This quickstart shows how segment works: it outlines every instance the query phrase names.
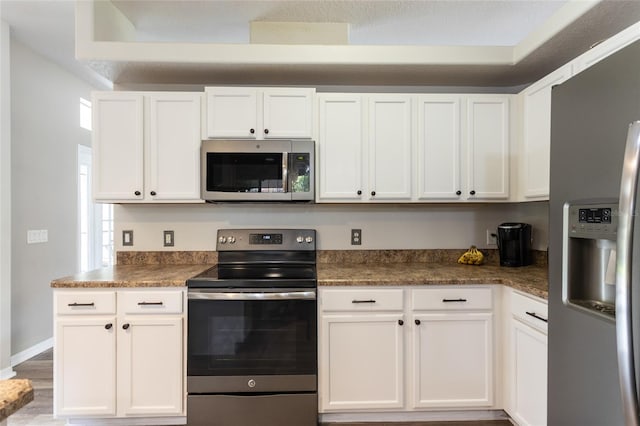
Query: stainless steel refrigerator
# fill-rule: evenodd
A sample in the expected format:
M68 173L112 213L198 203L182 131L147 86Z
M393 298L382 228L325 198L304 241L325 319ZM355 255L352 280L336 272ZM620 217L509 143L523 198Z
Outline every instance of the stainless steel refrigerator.
M638 162L640 158L640 100L640 42L636 42L554 88L552 92L549 258L548 424L562 426L581 425L638 425L638 367L640 335L640 221L634 224L636 210Z

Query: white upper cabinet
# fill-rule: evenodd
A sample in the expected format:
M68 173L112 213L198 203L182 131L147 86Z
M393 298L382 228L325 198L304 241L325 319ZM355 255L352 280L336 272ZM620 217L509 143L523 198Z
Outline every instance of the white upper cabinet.
M371 200L411 200L412 194L412 109L411 105L412 97L407 95L371 95L369 99L369 185L367 197Z
M139 94L122 92L93 93L92 100L93 128L92 135L93 167L93 195L95 200L118 200L129 201L142 200L144 196L143 144L144 138L144 117L143 96Z
M92 95L93 121L93 196L96 202L200 202L200 160L199 156L201 107L202 97L200 93L165 93L97 92Z
M313 105L315 90L306 88L274 88L262 89L243 87L207 87L205 90L207 103L206 134L207 138L253 138L257 139L278 138L303 139L312 138L313 126Z
M567 65L555 71L526 89L522 92L523 110L523 138L522 153L520 157L520 180L521 192L525 199L548 199L549 193L550 136L551 116L551 101L552 87L565 81L571 77L571 66Z
M509 195L509 96L476 95L467 97L467 121L466 126L467 158L467 192L469 199L478 200L507 199Z
M212 138L224 137L233 138L256 138L259 136L257 114L258 114L257 89L252 88L232 87L212 87L206 89L207 115L207 137Z
M360 201L363 188L363 163L365 146L362 96L357 94L320 94L318 103L319 107L319 135L318 152L319 174L318 178L319 184L318 197L319 201L340 201L351 202Z
M460 118L461 104L460 97L455 95L423 95L418 97L418 143L417 147L418 155L418 200L459 200L461 195L460 166L461 132L461 122Z
M263 127L262 132L264 138L290 138L295 139L308 138L312 138L313 124L313 105L315 89L286 89L266 89L263 93Z
M200 129L201 95L191 93L163 93L149 95L149 137L147 141L148 177L147 195L154 200L200 200Z

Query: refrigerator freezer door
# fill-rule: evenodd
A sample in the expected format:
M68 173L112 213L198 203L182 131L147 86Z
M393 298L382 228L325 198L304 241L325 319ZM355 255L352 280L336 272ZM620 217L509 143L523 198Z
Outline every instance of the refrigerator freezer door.
M639 422L637 389L635 372L631 301L633 249L634 219L636 208L636 199L640 161L640 122L634 122L629 127L624 158L620 192L619 205L616 277L616 332L618 356L618 367L622 402L626 426L638 426Z

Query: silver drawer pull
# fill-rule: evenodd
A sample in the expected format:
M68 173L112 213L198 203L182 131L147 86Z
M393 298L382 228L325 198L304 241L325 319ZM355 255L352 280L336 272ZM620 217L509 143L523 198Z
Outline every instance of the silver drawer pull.
M376 300L372 299L367 299L369 300L352 300L353 305L354 304L371 303L376 303Z
M69 303L68 306L71 307L88 307L95 306L95 304L94 302L88 303L79 303L73 302L75 303Z
M448 299L446 298L441 301L445 303L460 302L467 302L467 299L460 298L456 299Z
M538 315L534 312L530 312L526 311L525 313L530 316L542 321L546 323L548 322L548 319L546 319Z
M144 301L142 302L138 302L138 305L141 306L162 306L163 304L163 302L162 301L158 302L148 302Z

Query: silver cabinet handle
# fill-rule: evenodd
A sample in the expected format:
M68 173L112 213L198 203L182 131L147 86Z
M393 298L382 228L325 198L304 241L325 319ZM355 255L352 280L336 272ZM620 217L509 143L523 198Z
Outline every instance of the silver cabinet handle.
M617 246L616 273L616 333L618 357L618 367L623 409L626 426L638 426L638 401L633 348L631 296L631 269L633 258L633 251L634 217L636 209L636 194L638 183L638 170L640 163L640 121L630 124L627 137L620 188Z
M163 302L162 301L158 302L148 302L144 301L142 302L138 302L138 305L141 306L162 306L163 304Z
M95 304L94 302L86 303L80 303L75 302L67 304L70 307L88 307L95 306Z
M372 299L364 300L359 300L355 299L357 300L352 300L352 304L356 304L371 303L376 303L376 300Z

